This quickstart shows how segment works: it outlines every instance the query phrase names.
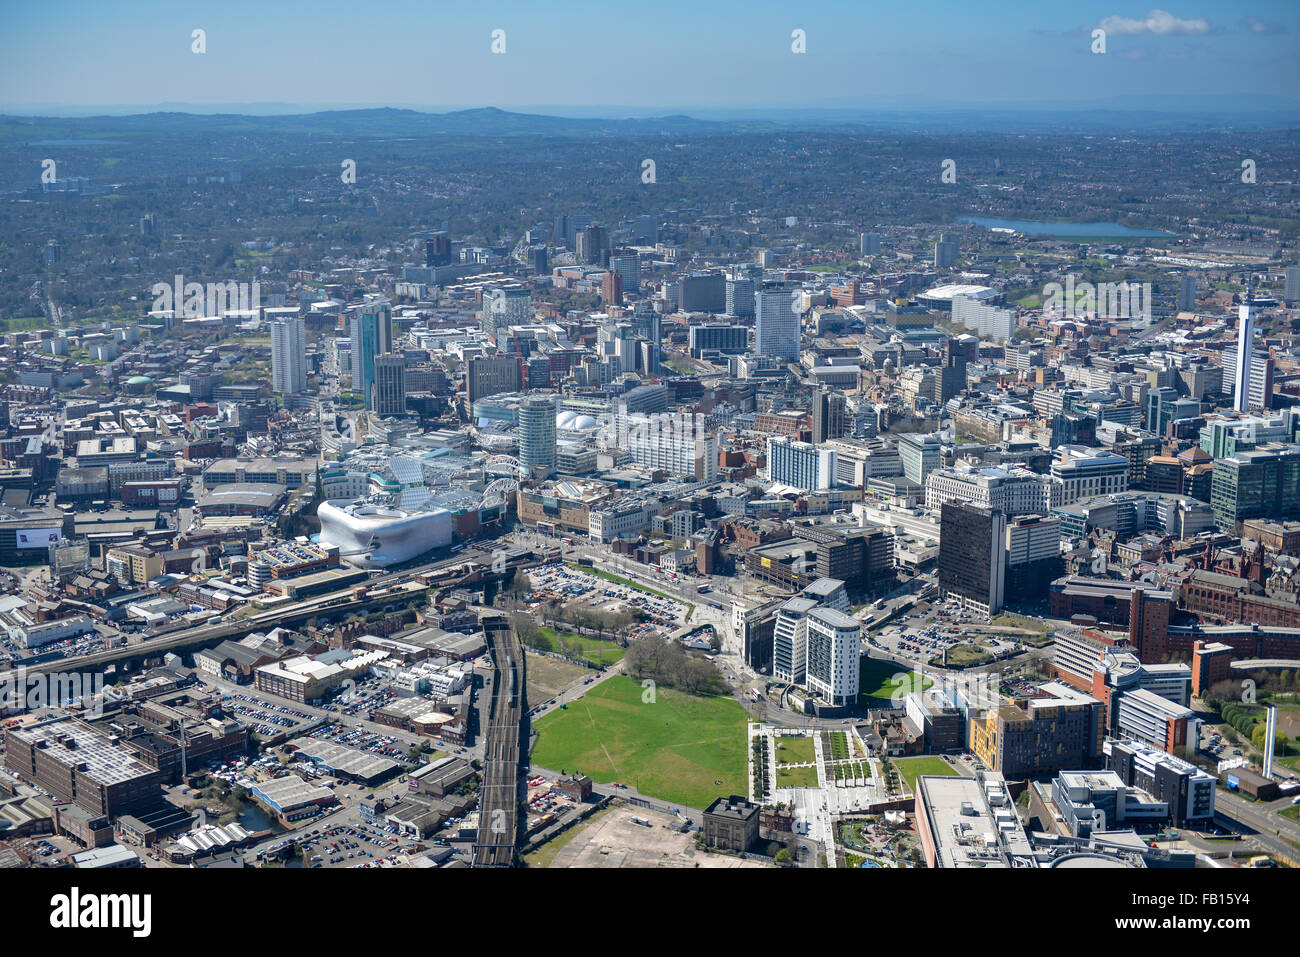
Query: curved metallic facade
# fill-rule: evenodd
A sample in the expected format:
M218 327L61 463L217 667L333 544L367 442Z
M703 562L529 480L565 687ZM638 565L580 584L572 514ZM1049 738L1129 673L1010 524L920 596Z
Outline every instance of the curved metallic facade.
M413 512L391 507L363 504L343 507L323 501L317 510L321 523L320 544L338 546L341 560L351 564L366 567L384 567L412 559L434 548L451 544L453 525L451 513L443 509Z

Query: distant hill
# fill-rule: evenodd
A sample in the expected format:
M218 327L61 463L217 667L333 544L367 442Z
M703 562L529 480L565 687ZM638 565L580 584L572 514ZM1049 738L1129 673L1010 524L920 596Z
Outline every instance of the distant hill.
M642 135L704 135L772 129L778 125L764 120L720 121L701 120L682 115L618 119L604 118L575 118L511 112L491 107L442 113L426 113L408 109L377 108L280 115L204 114L172 112L83 117L0 117L0 135L26 139L67 138L144 133L219 135L258 133L300 133L362 137L424 136L431 135L576 137Z
M1230 97L1113 98L1094 101L961 104L925 100L854 104L848 100L800 107L701 109L702 118L677 112L650 117L644 109L609 107L610 116L514 112L492 107L435 112L404 108L372 108L272 114L266 105L249 105L250 113L165 111L87 116L0 115L0 142L168 135L207 136L278 133L378 139L427 136L579 138L634 136L702 136L801 130L909 133L1044 133L1082 131L1133 134L1214 129L1289 129L1300 127L1300 104L1279 98L1263 98L1249 110Z

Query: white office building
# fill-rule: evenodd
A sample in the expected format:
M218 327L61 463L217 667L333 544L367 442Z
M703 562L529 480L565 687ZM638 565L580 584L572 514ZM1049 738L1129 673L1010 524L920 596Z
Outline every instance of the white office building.
M942 465L942 447L937 435L903 434L898 439L898 451L905 477L922 486L926 486L928 475Z
M930 473L926 480L926 507L932 510L939 510L945 502L960 502L1003 511L1009 517L1046 513L1050 506L1050 487L1039 475L1023 468L1004 469L995 467L977 468L959 466L955 468L939 468Z
M1060 520L1054 517L1036 516L1022 516L1008 522L1005 531L1006 555L1007 565L1013 568L1056 558L1060 551Z
M972 330L982 338L990 338L998 342L1005 342L1014 338L1016 315L1014 310L987 305L968 295L957 295L952 298L952 319L954 323L959 323Z
M798 360L800 353L802 294L797 283L773 283L765 285L755 293L755 351L757 355L789 360Z
M1081 499L1127 491L1130 464L1125 456L1100 449L1074 445L1063 445L1057 448L1057 457L1051 465L1051 504L1053 508L1073 504Z
M608 505L589 510L589 524L588 533L590 538L601 543L609 543L621 537L633 537L650 528L656 511L653 503L639 500L619 499Z
M836 453L832 450L791 439L787 436L773 436L768 439L767 457L770 481L807 491L814 491L834 487L836 474Z
M1138 688L1119 695L1115 727L1118 733L1165 750L1172 730L1181 726L1186 729L1184 742L1194 749L1199 723L1190 709L1144 688Z
M673 475L690 477L700 482L713 482L718 476L718 436L706 432L702 415L685 413L662 413L653 415L629 415L620 421L621 442L635 463L654 469L660 469Z
M1284 301L1288 304L1300 302L1300 265L1292 265L1285 268L1285 278Z
M850 439L831 439L821 446L836 453L836 484L849 487L865 487L871 478L903 475L903 467L898 450L879 441L863 442Z

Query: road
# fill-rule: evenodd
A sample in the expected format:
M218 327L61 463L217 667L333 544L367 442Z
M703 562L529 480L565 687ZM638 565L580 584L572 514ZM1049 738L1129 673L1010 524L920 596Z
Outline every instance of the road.
M577 682L544 703L537 705L530 713L534 721L580 699L602 683L624 671L624 661L620 660L586 680L591 683Z
M1265 803L1257 803L1220 788L1215 795L1216 818L1220 818L1234 830L1241 831L1268 851L1295 861L1300 858L1300 824L1280 816L1280 812L1290 806L1290 796Z

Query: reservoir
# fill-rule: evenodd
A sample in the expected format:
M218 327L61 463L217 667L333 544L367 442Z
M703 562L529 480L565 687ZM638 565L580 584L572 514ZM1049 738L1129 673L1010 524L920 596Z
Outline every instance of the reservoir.
M1174 234L1157 230L1139 229L1115 223L1085 223L1028 221L973 217L959 217L957 222L974 224L988 228L1010 229L1032 236L1053 236L1079 238L1112 237L1147 238L1176 238Z

